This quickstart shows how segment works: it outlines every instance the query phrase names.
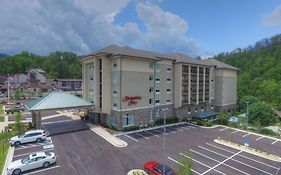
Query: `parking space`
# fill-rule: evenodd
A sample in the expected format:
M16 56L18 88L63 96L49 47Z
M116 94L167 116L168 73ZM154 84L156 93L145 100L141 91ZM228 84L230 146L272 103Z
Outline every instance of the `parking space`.
M34 143L23 144L15 148L14 154L12 160L13 161L21 159L33 153L38 152L45 151L56 152L54 149L54 148L49 149L44 149L44 147L46 148L47 145L49 145L53 144L52 139L51 137L48 137L47 140L43 141L44 142L38 143L34 142ZM57 163L47 168L40 168L30 171L25 172L23 173L24 175L35 174L39 174L39 173L44 175L59 174L60 172L59 168L61 167L59 163Z

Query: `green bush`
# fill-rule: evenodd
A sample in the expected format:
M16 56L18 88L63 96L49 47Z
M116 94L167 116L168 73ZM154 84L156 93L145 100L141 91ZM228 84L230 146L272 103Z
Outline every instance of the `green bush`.
M262 134L274 136L278 136L278 134L269 129L265 128L262 128L262 130L261 128L259 132Z
M209 127L213 125L212 121L207 120L197 119L196 121L197 125Z
M132 126L125 127L124 126L123 131L128 132L126 131L138 130L140 127L136 125L134 125Z
M179 118L175 117L171 118L167 118L166 120L166 124L178 123L179 122ZM164 125L164 119L162 118L158 119L154 122L154 125L159 126L160 125Z

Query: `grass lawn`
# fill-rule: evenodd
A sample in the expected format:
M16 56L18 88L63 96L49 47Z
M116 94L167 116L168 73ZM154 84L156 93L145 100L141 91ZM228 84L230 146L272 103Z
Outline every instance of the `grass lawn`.
M3 106L4 105L0 104L0 122L4 122L4 115Z
M8 150L10 146L8 140L9 139L17 134L16 133L15 131L11 131L6 133L1 133L0 136L0 168L1 172L2 172L4 164L5 164L6 156L7 156Z

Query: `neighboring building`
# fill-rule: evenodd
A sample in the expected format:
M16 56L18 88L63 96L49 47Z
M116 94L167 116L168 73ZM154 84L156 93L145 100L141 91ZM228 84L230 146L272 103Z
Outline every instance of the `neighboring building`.
M71 91L78 92L76 91L81 91L82 80L80 79L47 79L47 75L46 72L41 69L37 69L31 68L33 69L29 69L24 73L26 74L17 74L1 76L0 79L0 91L7 96L8 82L8 77L11 77L9 78L10 86L10 94L14 94L15 89L20 90L23 95L24 96L28 96L39 95L43 93L41 92L48 92L56 90Z
M227 82L221 82L221 78L228 80L228 72L237 71L237 68L231 69L221 68L218 64L219 62L213 62L196 60L181 53L176 53L171 55L135 49L128 47L121 47L114 45L110 46L82 58L83 90L83 98L93 103L95 110L89 111L89 115L95 122L107 125L112 125L119 129L130 126L152 123L163 115L160 110L168 107L167 117L178 117L181 119L191 119L197 116L198 113L214 111L214 109L235 111L236 105L236 81L227 86ZM229 86L235 86L230 90L235 90L235 92L224 90L220 93L215 91L220 88L229 88ZM216 80L223 85L216 84ZM229 93L227 97L224 96L226 92ZM216 101L217 94L220 95Z

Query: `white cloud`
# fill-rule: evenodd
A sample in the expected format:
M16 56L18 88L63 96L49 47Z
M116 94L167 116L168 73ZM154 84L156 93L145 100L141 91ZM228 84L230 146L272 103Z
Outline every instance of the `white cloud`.
M278 6L271 12L262 16L262 24L266 26L281 26L281 4Z
M140 43L141 47L154 50L165 51L181 51L187 53L191 55L198 55L202 50L201 46L193 39L186 36L186 33L188 29L188 23L183 19L180 16L164 11L157 6L147 3L139 2L137 5L137 12L139 17L144 23L148 30L144 35L142 40Z
M147 27L147 31L141 31L136 22L128 22L121 24L115 24L115 17L128 6L129 0L59 0L0 0L0 10L2 15L0 15L0 52L14 54L26 50L38 54L48 54L53 51L60 50L72 51L78 54L88 54L109 44L114 43L121 45L127 45L145 49L167 52L176 51L181 51L191 55L199 55L202 51L201 46L193 39L186 36L188 28L188 23L179 16L163 10L157 6L149 3L138 2L136 8L137 14L140 20Z

